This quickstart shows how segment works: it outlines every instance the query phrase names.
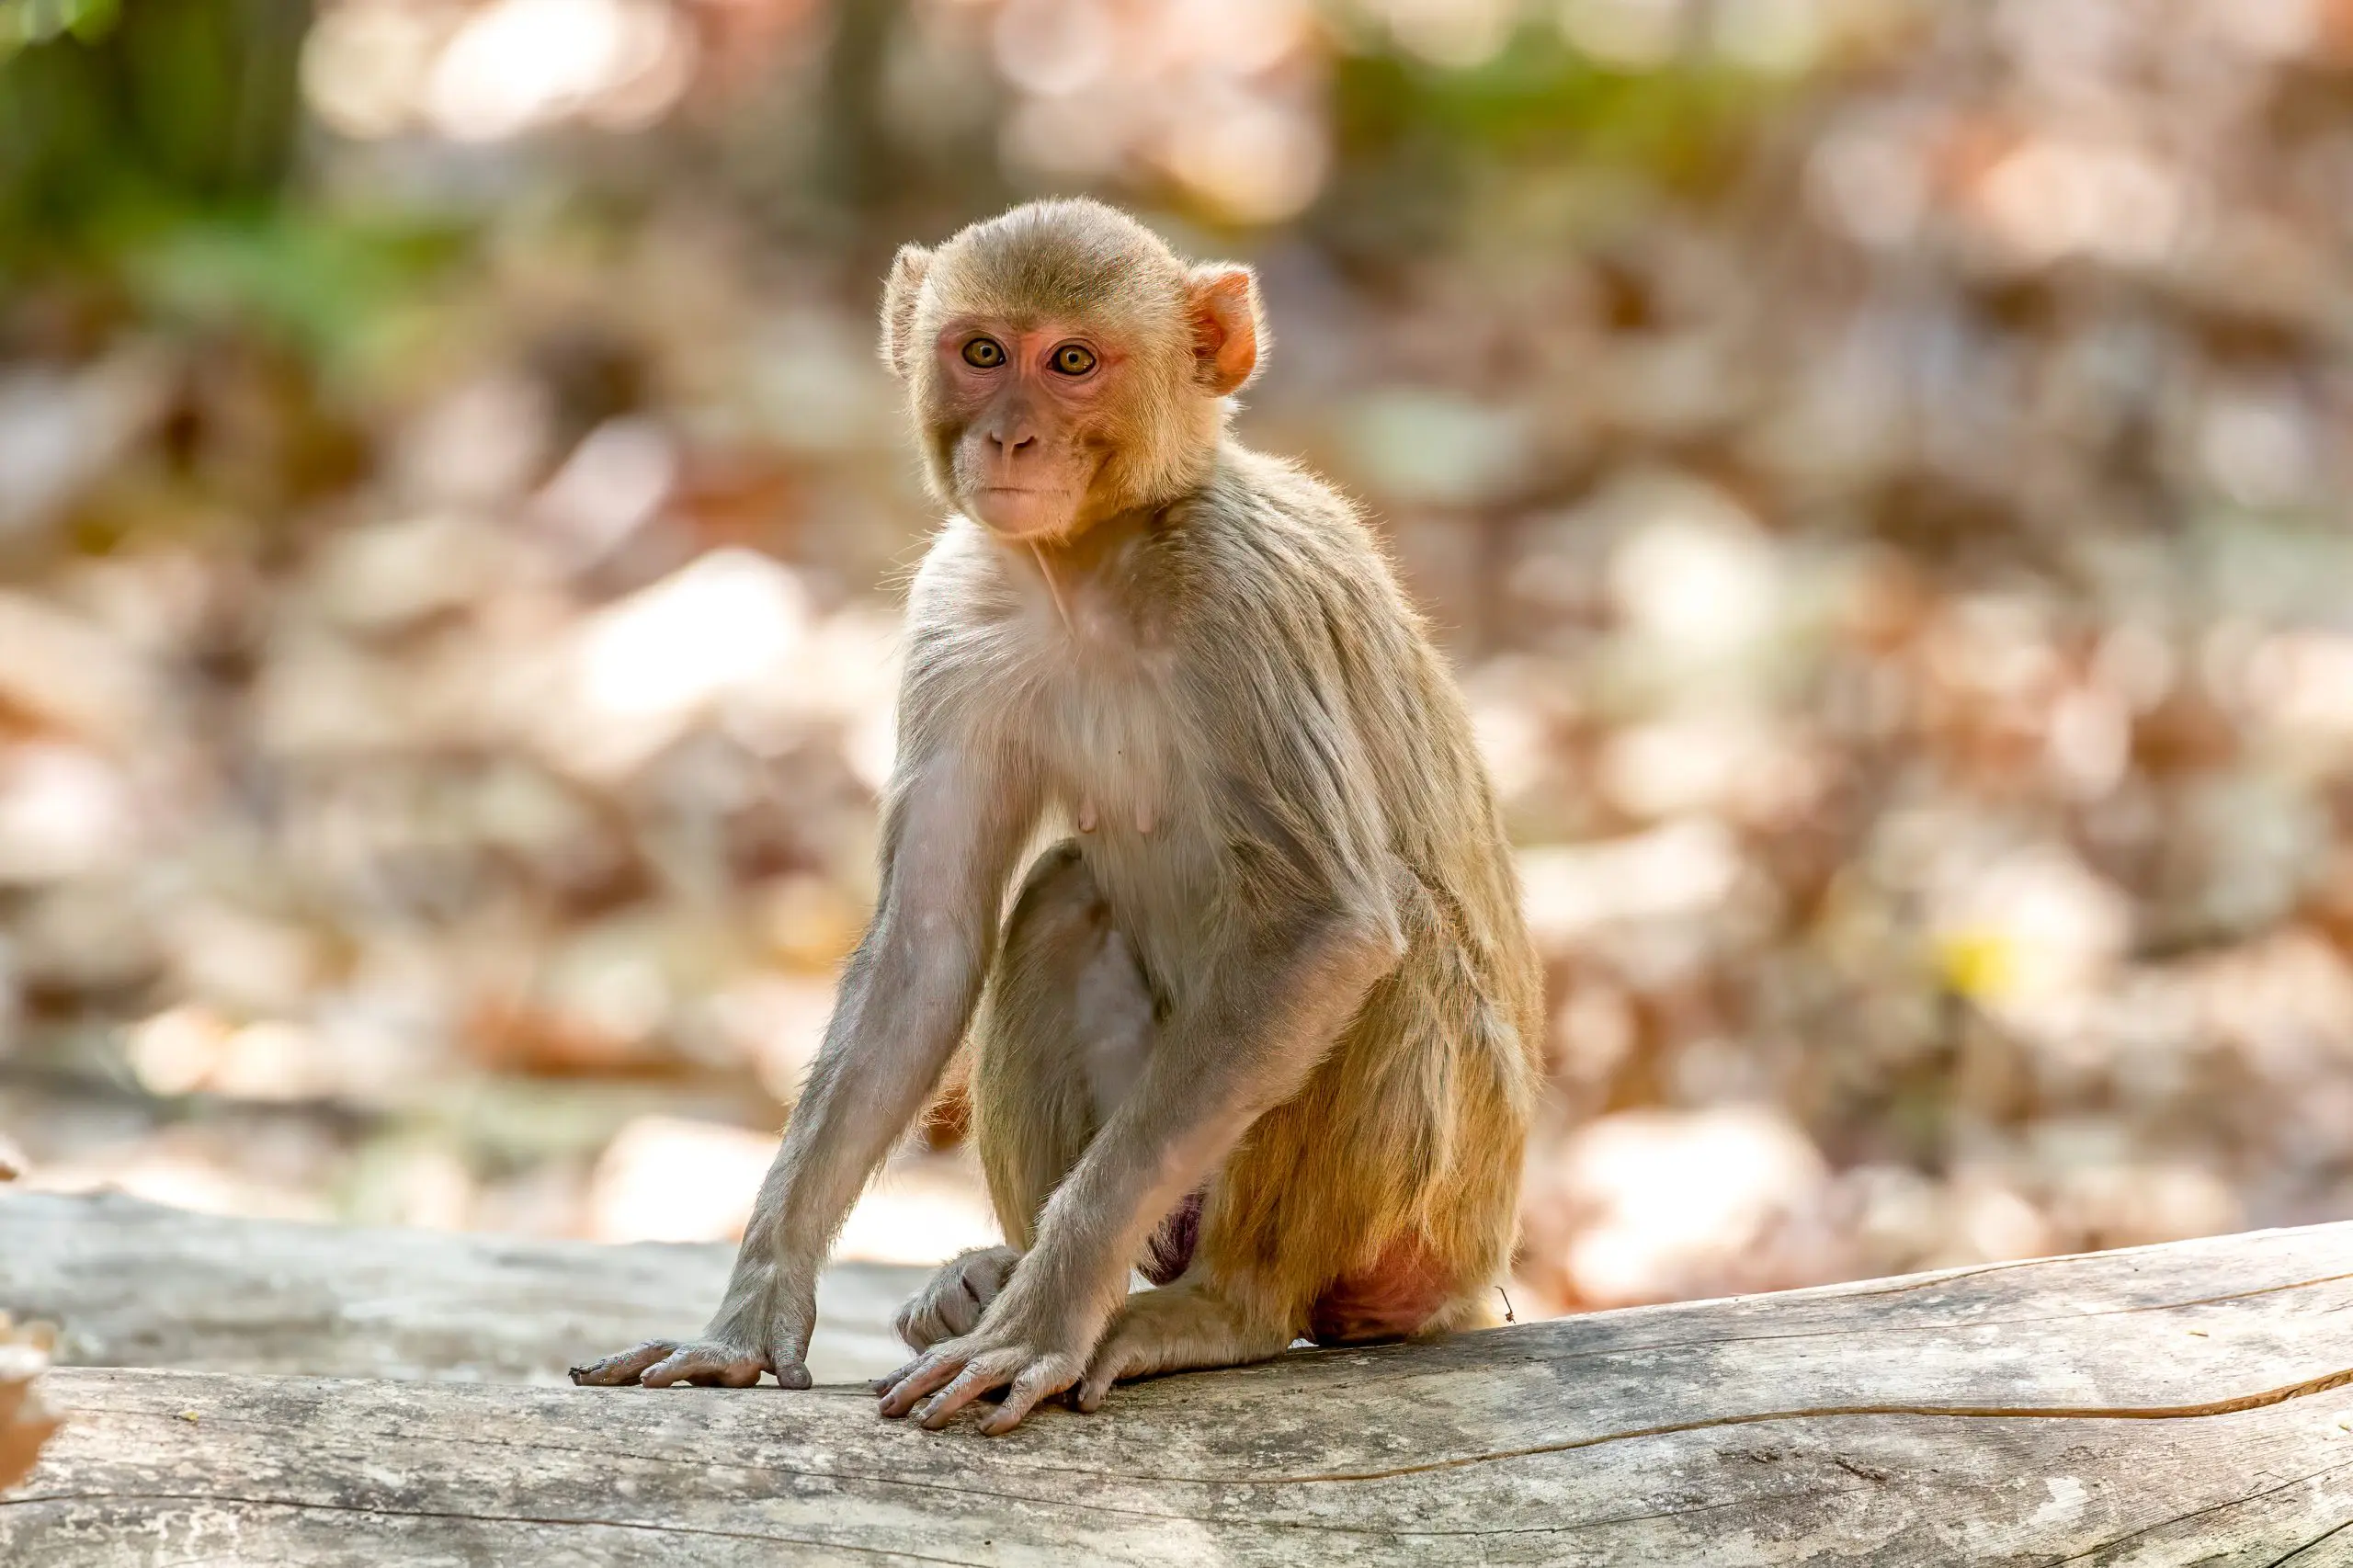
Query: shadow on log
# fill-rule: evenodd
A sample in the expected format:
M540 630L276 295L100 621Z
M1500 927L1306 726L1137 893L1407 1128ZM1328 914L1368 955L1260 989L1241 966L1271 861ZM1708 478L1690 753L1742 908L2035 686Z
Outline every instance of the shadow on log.
M2312 1568L2353 1558L2353 1223L1721 1301L1590 1315L1420 1345L1293 1354L1267 1365L1126 1387L1093 1418L1051 1409L1002 1440L880 1422L863 1391L596 1391L122 1369L53 1372L48 1395L67 1419L28 1483L0 1500L0 1561L56 1568L199 1560L350 1564L393 1562L1547 1563L1607 1564L2220 1564ZM0 1307L14 1306L22 1233L5 1218L20 1199L0 1200Z

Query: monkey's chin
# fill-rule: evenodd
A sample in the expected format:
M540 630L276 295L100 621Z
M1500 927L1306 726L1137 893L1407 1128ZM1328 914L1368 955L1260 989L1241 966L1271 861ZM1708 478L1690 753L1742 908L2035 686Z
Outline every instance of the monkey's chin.
M1012 542L1047 542L1066 537L1072 530L1075 511L1072 497L1066 491L1004 488L994 487L976 491L968 500L966 510L995 537Z

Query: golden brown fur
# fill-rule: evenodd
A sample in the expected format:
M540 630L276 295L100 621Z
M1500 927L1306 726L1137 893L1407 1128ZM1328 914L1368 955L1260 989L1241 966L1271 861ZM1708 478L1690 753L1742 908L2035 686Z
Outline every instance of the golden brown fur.
M1249 379L1264 339L1255 286L1244 268L1187 266L1132 221L1091 202L1028 206L896 263L884 305L883 355L906 381L932 486L955 509L915 580L881 904L746 1240L729 1300L704 1342L656 1342L584 1371L582 1381L801 1380L817 1263L849 1202L980 1009L973 1082L976 1138L1008 1245L954 1260L901 1319L923 1356L881 1387L884 1411L938 1424L990 1388L1010 1388L983 1430L1006 1430L1042 1397L1073 1386L1089 1409L1116 1378L1271 1356L1302 1333L1336 1340L1484 1323L1511 1246L1517 1182L1536 1078L1540 987L1495 809L1456 690L1371 536L1349 506L1313 476L1231 440L1223 396ZM1198 1238L1173 1284L1129 1296L1128 1270L1174 1236L1199 1193ZM1067 835L1035 859L1007 919L999 919L1021 848L1051 824Z

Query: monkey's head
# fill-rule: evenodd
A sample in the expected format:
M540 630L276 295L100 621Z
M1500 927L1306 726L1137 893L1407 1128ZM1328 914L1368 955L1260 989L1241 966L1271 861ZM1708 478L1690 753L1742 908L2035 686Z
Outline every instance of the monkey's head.
M1248 268L1232 264L1188 265L1143 226L1108 206L1085 199L1033 202L963 230L935 250L910 245L897 253L882 307L881 355L905 384L934 494L1006 540L1067 540L1107 517L1171 502L1205 478L1223 426L1227 398L1252 379L1265 337L1256 283Z

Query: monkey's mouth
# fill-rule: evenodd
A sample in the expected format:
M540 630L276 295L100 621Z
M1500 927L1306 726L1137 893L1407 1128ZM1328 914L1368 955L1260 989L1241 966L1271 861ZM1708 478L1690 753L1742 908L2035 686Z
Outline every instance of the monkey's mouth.
M998 536L1014 540L1055 533L1065 527L1077 505L1077 494L1066 485L983 484L972 491L972 511L979 521Z

